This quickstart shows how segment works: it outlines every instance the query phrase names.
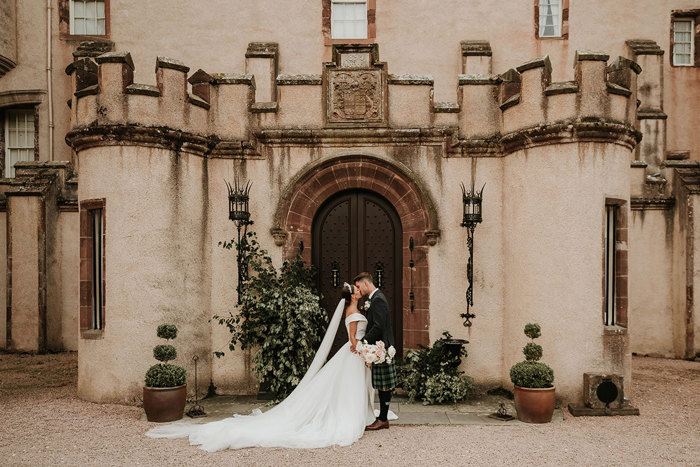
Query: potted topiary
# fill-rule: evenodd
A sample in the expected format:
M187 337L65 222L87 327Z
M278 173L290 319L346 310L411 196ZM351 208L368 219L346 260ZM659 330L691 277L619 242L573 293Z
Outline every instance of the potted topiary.
M528 323L524 329L525 335L533 340L525 345L523 350L526 360L513 365L510 370L510 377L515 386L514 393L516 411L519 420L530 423L545 423L551 421L555 405L555 388L552 384L554 378L553 371L548 365L538 362L542 355L543 351L541 346L534 343L534 339L541 335L540 325L535 323Z
M166 363L177 358L176 349L170 344L154 346L153 355L155 359L161 362L150 367L145 376L145 385L143 389L143 402L148 421L157 422L167 422L182 419L186 400L186 370L179 366ZM158 337L168 340L177 338L177 326L168 324L160 324L157 329Z

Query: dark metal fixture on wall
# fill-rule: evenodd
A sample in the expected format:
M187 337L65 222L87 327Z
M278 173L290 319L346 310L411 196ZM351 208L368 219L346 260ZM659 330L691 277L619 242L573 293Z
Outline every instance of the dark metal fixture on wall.
M409 247L410 257L409 261L410 281L409 302L410 300L410 311L413 312L414 310L415 295L413 289L413 269L415 264L413 259L414 241L412 235L409 239Z
M463 219L461 225L467 228L467 244L469 252L469 257L467 267L467 271L468 287L466 293L467 311L459 315L464 319L464 326L469 328L472 324L471 319L476 316L470 312L470 308L473 307L473 244L474 232L476 225L482 222L482 195L485 183L481 190L476 191L472 182L472 187L468 192L463 183L461 186L463 197Z
M237 228L237 241L238 284L237 288L238 296L238 303L241 304L241 286L247 275L247 264L244 264L241 253L242 241L245 242L248 226L254 223L250 220L249 201L249 196L251 185L250 181L246 182L244 186L237 178L232 186L228 181L226 184L228 189L229 205L229 219L234 222Z
M337 261L333 261L331 265L331 287L336 288L339 286L339 264Z
M375 279L376 285L379 289L383 288L385 279L384 275L385 271L384 272L384 267L381 261L377 261L375 265Z

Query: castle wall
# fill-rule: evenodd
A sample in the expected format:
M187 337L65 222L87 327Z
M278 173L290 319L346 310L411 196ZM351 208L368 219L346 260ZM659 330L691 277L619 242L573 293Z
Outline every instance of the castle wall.
M674 335L680 335L677 322L673 319L674 309L672 290L674 279L672 258L674 253L673 242L674 219L672 210L632 210L630 220L630 247L632 252L629 265L630 275L629 285L630 309L630 325L633 330L630 337L631 351L642 354L652 354L670 357L676 356Z
M173 343L178 351L178 358L173 362L185 367L190 375L194 374L193 355L201 357L198 367L200 381L208 381L210 362L210 304L211 274L209 269L211 244L209 230L207 193L209 180L206 160L162 149L128 146L85 150L80 157L82 180L79 187L79 200L105 198L105 250L106 305L104 331L98 339L79 339L79 392L81 397L92 401L122 400L138 397L146 370L156 362L152 357L152 347L161 343L156 334L156 327L164 322L178 325L179 337Z
M0 348L6 348L7 336L7 280L0 280ZM0 212L0 245L6 246L4 248L0 248L0 278L6 278L7 276L7 219L7 212Z
M544 360L553 367L558 396L571 399L578 397L582 372L609 371L622 371L624 361L613 361L619 355L606 355L604 351L604 326L601 321L603 310L603 245L606 197L627 200L629 187L625 176L629 159L629 149L614 145L602 145L594 143L580 143L557 146L544 146L516 152L506 158L504 171L505 307L505 331L503 349L506 370L515 362L523 359L521 348L528 341L523 334L523 326L530 321L542 324L542 337L540 343L544 348Z

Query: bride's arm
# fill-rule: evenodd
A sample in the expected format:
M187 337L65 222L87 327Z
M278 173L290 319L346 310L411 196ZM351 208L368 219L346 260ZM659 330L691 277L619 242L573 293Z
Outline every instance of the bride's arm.
M355 321L349 324L349 339L351 344L350 349L354 354L356 347L358 341L355 336L356 334L358 323L359 322Z

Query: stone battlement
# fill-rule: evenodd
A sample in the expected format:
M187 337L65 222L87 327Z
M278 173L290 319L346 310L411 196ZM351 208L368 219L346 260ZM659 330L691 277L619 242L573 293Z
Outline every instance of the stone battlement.
M433 78L429 75L388 75L386 64L377 60L377 48L353 49L335 54L333 63L325 63L323 75L300 75L278 74L274 65L274 75L259 76L258 80L265 83L267 100L256 102L256 80L253 74L210 74L200 69L188 77L189 69L184 63L165 57L156 59L156 86L133 83L134 65L129 52L107 52L95 58L83 58L72 63L65 71L72 76L74 95L71 102L74 133L86 128L120 125L160 129L177 140L180 133L207 137L192 145L207 147L225 140L238 147L267 131L375 127L399 130L436 128L449 129L469 152L499 152L512 146L535 144L552 127L556 132L595 139L606 132L625 133L627 137L612 139L625 140L633 146L639 137L633 129L637 117L636 78L641 69L634 61L621 57L608 64L608 54L592 51L577 51L574 62L575 81L551 83L551 65L548 56L537 58L499 75L490 74L490 62L483 66L484 54L478 67L465 65L465 71L479 71L459 75L456 103L433 101Z

